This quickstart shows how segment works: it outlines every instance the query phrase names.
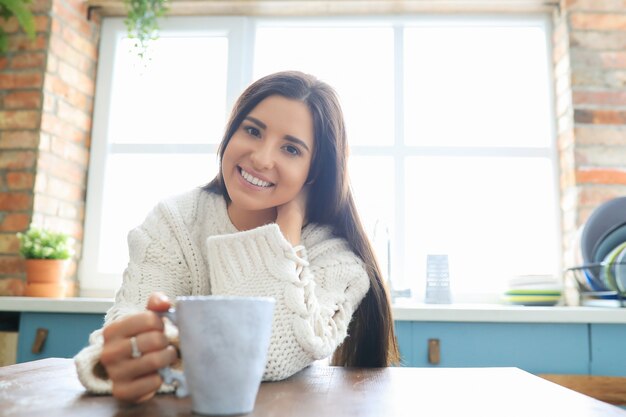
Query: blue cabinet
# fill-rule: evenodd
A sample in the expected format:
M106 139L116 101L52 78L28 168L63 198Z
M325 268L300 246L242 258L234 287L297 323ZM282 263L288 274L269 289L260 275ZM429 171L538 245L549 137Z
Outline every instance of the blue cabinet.
M595 375L614 376L626 376L626 326L622 324L590 324L591 356L591 374Z
M51 357L71 358L88 343L88 337L91 332L102 327L104 320L104 314L45 313L21 312L19 322L19 331L17 361L19 363ZM32 353L32 348L38 329L46 329L48 333L39 353Z
M588 324L514 323L438 322L399 322L395 325L404 366L435 367L481 367L504 366L518 367L532 373L588 374L590 370ZM440 364L431 364L428 360L428 345L430 339L438 339L440 354Z

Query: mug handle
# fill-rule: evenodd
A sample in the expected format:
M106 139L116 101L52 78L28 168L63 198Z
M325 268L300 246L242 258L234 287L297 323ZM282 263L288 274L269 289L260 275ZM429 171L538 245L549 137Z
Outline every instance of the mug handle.
M189 394L186 380L183 372L173 369L169 366L158 369L158 372L166 384L174 384L176 381L176 396L180 398L188 396ZM177 317L175 308L171 308L165 312L154 312L162 318L166 317L175 325L177 325Z

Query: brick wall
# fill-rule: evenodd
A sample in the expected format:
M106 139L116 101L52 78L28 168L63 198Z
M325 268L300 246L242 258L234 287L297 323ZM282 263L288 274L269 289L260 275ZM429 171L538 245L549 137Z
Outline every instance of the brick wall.
M568 256L575 230L583 224L594 209L603 202L616 197L626 195L626 0L561 0L561 12L555 18L554 47L555 79L558 121L558 146L560 153L561 183L563 219L563 243L566 265L573 265L573 260Z
M31 8L36 16L37 38L33 43L18 29L17 23L13 18L4 26L11 35L9 52L0 58L0 294L19 292L24 273L24 265L18 254L18 244L14 232L26 230L31 223L44 227L69 233L77 239L77 259L80 255L80 243L82 239L86 180L89 155L90 136L100 23L97 15L87 20L87 5L81 0L36 0ZM76 260L73 260L68 276L70 283L75 283Z

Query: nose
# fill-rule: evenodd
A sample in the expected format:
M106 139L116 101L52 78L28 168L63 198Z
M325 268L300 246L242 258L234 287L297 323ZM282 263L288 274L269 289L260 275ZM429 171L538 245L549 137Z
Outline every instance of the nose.
M272 147L268 145L267 141L262 141L264 142L260 144L251 152L250 159L254 169L259 170L267 170L272 168L274 164L274 157Z

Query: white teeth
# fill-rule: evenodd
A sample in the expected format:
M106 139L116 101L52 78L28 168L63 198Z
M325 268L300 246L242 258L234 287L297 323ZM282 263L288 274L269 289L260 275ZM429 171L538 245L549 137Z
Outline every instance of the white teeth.
M244 179L250 183L257 186L264 187L268 187L272 185L273 184L259 179L253 176L244 170L240 169L241 174Z

